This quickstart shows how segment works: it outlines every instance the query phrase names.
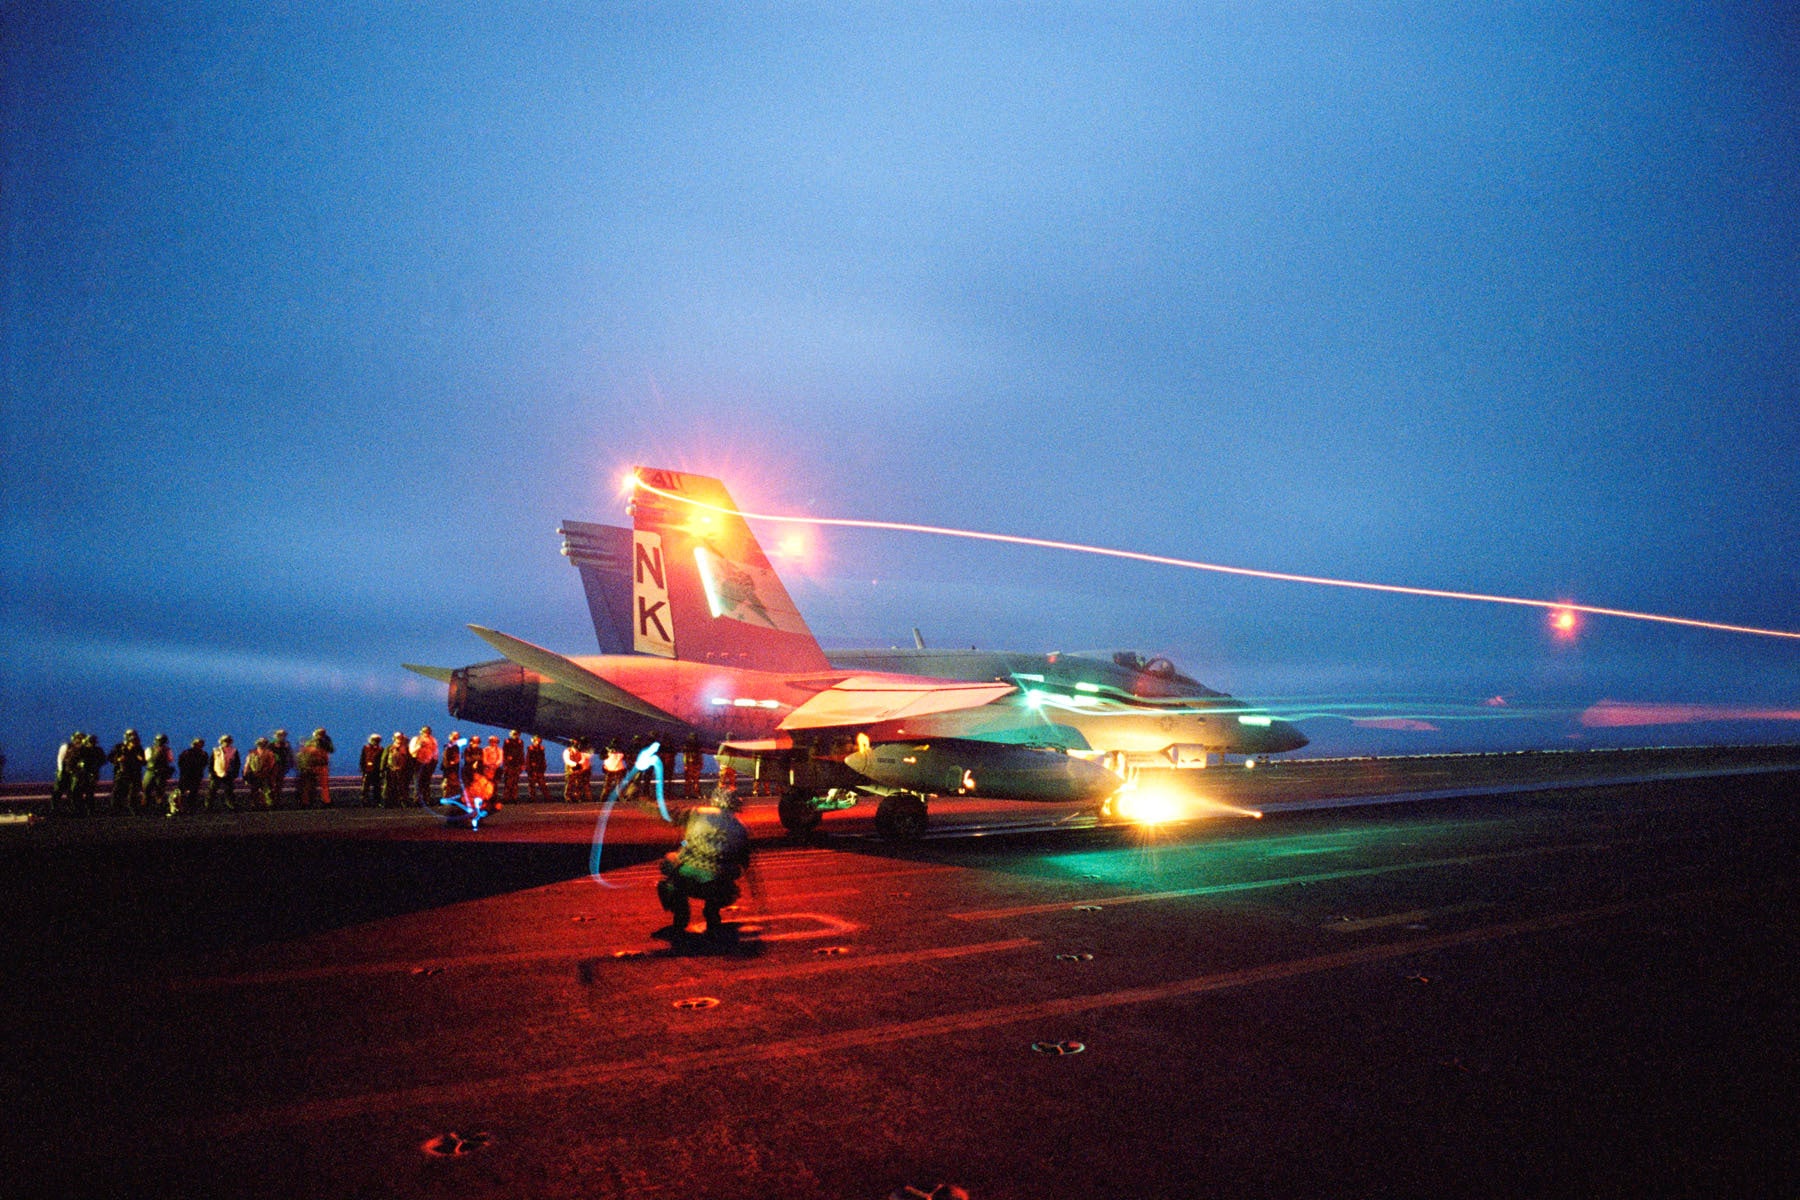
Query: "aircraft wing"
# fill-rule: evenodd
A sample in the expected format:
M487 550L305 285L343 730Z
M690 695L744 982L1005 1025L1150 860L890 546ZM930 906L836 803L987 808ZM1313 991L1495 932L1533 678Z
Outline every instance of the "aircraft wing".
M467 627L511 661L587 697L655 720L681 725L686 723L573 661L544 648L497 631L471 624Z
M455 671L450 668L442 668L419 664L403 663L402 668L441 683L450 684Z
M743 740L729 740L720 744L719 750L746 754L755 753L771 753L791 749L793 745L791 738L774 738Z
M998 682L965 682L874 676L853 676L825 689L794 709L781 723L780 729L791 730L863 725L954 710L981 707L1017 690L1013 684Z

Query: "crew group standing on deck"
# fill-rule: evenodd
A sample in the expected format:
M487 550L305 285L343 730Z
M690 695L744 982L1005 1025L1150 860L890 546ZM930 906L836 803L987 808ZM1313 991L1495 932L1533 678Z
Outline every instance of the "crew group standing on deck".
M325 728L317 728L296 750L284 728L253 741L247 754L240 751L232 734L221 735L209 749L204 738L195 738L177 755L167 734L157 733L146 747L135 729L127 729L109 752L92 733L77 731L57 750L50 814L84 816L107 811L124 815L160 815L333 807L329 781L335 745ZM396 730L385 745L381 734L371 734L359 752L360 806L397 808L433 806L433 775L442 774L441 798L448 802L466 794L480 795L491 810L519 801L522 776L531 802L549 803L548 765L551 757L542 738L511 730L505 740L452 732L441 744L427 725L411 738ZM601 762L586 739L577 737L562 752L564 801L575 804L594 801L592 778L597 765L604 771L603 800L619 782L640 748L609 745ZM696 738L681 748L687 797L700 798L704 750ZM97 799L104 771L111 766L110 804L101 805ZM289 772L296 777L292 805L285 798Z

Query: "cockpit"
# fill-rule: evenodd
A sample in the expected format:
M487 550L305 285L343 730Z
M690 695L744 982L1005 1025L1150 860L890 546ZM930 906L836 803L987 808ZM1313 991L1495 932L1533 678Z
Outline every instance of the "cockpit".
M1170 658L1162 656L1147 657L1137 651L1123 650L1114 652L1109 656L1113 665L1131 673L1132 677L1128 690L1138 696L1220 696L1224 694L1207 687L1181 672Z

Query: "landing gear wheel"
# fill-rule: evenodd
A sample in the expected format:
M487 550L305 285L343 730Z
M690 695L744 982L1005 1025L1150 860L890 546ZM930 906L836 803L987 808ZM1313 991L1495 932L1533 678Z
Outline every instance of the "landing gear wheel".
M796 837L803 837L816 830L822 819L823 813L813 806L811 793L801 789L789 789L782 794L778 803L778 815L783 826Z
M877 830L884 839L899 841L913 840L922 835L928 824L927 807L923 797L910 793L895 793L884 798L878 806L875 823Z

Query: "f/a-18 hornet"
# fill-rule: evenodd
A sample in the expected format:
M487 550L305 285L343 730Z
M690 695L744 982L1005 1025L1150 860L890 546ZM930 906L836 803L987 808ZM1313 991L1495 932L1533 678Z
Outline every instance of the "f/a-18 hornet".
M907 838L924 831L930 796L971 795L1010 800L1104 803L1140 768L1204 766L1213 755L1261 756L1296 749L1308 741L1294 725L1187 678L1166 658L916 649L822 650L720 480L642 467L632 475L631 529L565 521L563 552L581 571L602 655L568 657L495 630L469 626L505 658L455 669L407 666L449 684L448 711L459 720L532 731L554 740L658 740L665 748L698 742L757 779L780 781L780 819L793 832L811 831L825 812L878 796L877 827L886 837Z

